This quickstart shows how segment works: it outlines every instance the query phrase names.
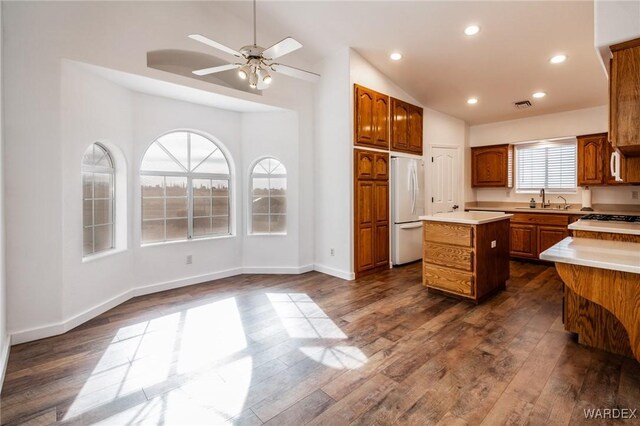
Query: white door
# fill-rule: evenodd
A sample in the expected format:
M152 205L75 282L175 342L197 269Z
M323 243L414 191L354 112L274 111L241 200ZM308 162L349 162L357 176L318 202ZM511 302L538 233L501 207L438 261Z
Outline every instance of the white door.
M432 209L431 214L456 211L459 207L459 203L457 191L462 175L458 157L458 147L432 147L432 175L430 181Z

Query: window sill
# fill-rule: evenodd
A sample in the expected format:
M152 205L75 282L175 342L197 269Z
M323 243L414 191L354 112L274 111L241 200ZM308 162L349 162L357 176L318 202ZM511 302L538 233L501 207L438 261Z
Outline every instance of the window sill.
M560 194L573 195L577 194L577 189L575 190L570 190L554 191L545 189L545 194ZM536 190L520 190L516 189L515 193L520 194L540 194L540 189Z
M285 233L249 233L246 235L250 237L257 236L287 236L287 232L283 232Z
M228 234L230 235L226 235L203 237L180 240L164 241L149 243L141 243L140 246L142 248L159 246L175 244L180 243L190 243L194 242L214 240L234 238L237 236L233 234Z
M115 255L121 253L125 252L128 250L125 248L117 248L109 250L108 250L85 256L82 259L82 263L88 263L97 260Z

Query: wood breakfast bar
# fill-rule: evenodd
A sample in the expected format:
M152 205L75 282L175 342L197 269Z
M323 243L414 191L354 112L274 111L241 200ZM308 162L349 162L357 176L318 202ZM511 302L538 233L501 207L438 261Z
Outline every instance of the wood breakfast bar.
M476 303L506 286L506 282L509 278L509 230L510 218L514 215L497 212L452 212L419 217L423 222L423 285L429 289L451 295L468 299Z
M564 319L565 329L578 334L580 343L615 353L633 357L640 362L640 226L629 224L600 224L581 220L569 226L575 235L565 239L541 253L540 259L555 262L557 271L565 284L564 305Z

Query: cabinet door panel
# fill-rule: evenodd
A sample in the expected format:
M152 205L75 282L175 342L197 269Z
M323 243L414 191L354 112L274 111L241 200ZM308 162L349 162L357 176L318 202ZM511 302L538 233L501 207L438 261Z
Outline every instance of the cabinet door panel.
M538 252L542 252L559 242L568 236L568 230L566 227L540 226L538 226Z
M365 271L374 267L375 263L374 255L375 251L374 243L375 239L375 186L373 181L356 181L356 201L355 222L356 230L355 234L356 238L355 244L356 260L355 271L360 272Z
M516 224L511 224L510 227L511 236L510 249L510 255L520 257L536 258L538 253L537 250L537 244L536 225Z
M594 185L601 185L604 183L603 164L603 154L604 144L607 137L603 134L599 135L579 136L577 141L578 165L578 169L577 178L579 186Z
M408 150L417 154L422 155L423 151L423 112L422 108L412 106L409 116L409 129L408 146Z
M383 266L389 264L389 225L376 225L375 230L375 262L376 266Z
M372 179L375 177L375 173L374 169L375 165L374 159L375 155L373 152L360 150L354 150L356 160L355 165L355 174L357 179Z
M375 219L376 223L381 223L388 224L389 218L389 186L387 182L375 182Z
M640 59L640 38L611 46L613 54L610 71L610 124L611 140L614 146L623 153L631 157L640 155L640 130L638 124L640 120L640 73L639 69Z
M377 153L374 156L375 165L374 166L375 170L374 171L374 178L377 180L383 180L387 181L389 178L389 154Z
M391 144L391 150L405 151L408 150L409 144L408 137L409 139L409 104L396 99L392 99L392 108L391 117L392 121Z
M472 186L477 187L507 187L508 183L509 175L508 171L509 149L508 145L472 148Z
M389 134L390 130L389 125L389 97L381 94L376 94L375 98L373 124L374 122L374 146L384 149L389 149Z
M355 141L355 145L375 146L374 142L375 138L374 117L375 113L375 92L360 86L355 85L355 95L354 116Z

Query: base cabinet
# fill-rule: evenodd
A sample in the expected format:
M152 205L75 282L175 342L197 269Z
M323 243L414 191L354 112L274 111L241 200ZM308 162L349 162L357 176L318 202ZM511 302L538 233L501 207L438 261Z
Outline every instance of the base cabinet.
M511 240L510 253L512 257L532 259L538 259L540 253L569 236L567 225L573 221L574 217L580 217L574 215L542 213L515 213L511 220L510 229Z
M504 288L509 277L509 219L484 224L473 225L427 221L423 221L423 285L427 288L478 302L492 293Z
M372 272L389 267L389 161L389 154L356 149L354 153L355 172L354 193L354 256L356 277Z

